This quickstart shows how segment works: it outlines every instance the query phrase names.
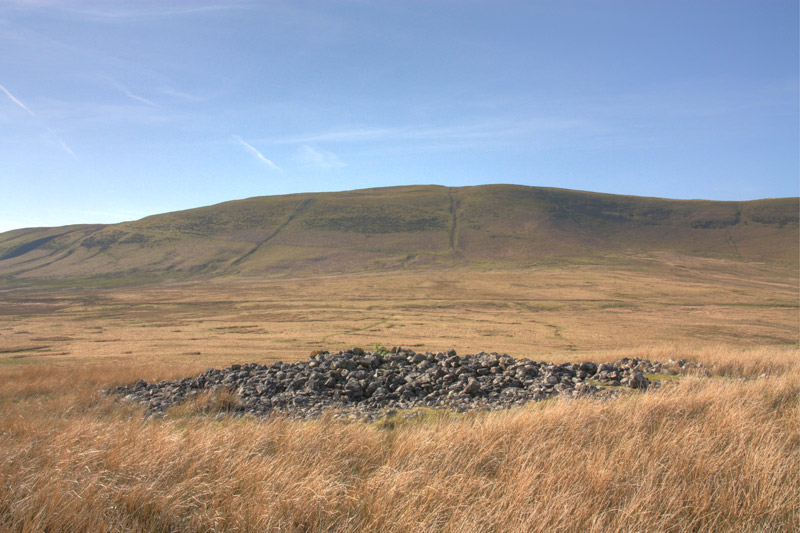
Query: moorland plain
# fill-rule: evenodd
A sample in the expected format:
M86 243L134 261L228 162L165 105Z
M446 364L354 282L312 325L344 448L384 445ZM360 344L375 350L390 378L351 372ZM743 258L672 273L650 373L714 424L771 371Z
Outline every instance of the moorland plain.
M76 531L80 530L409 531L630 531L657 530L794 531L799 517L796 495L798 436L797 273L793 268L768 264L659 254L620 265L568 265L498 271L467 269L349 274L288 278L237 278L89 289L84 286L17 287L3 289L0 330L0 529ZM456 414L428 411L371 424L326 418L305 422L226 415L235 397L202 397L155 419L97 391L119 384L194 376L209 366L305 359L312 349L408 345L418 350L496 351L539 360L601 362L631 356L653 359L684 358L705 364L713 376L670 379L656 392L627 394L616 400L552 400L505 412Z
M488 271L464 269L332 275L282 279L238 278L100 289L74 288L23 288L3 290L0 320L0 365L9 366L40 364L151 363L156 368L229 364L235 362L305 359L311 350L400 345L422 350L495 351L521 357L563 360L601 356L604 352L620 353L660 344L691 343L695 348L728 344L742 347L766 345L793 346L797 340L797 274L790 268L764 264L662 255L633 261L626 265L572 265Z

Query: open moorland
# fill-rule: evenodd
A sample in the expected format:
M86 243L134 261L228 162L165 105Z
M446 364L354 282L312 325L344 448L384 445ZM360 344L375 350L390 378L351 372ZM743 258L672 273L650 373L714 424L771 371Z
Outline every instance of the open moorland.
M226 209L167 215L126 225L26 230L1 234L0 285L0 530L28 531L796 531L799 521L800 385L796 199L735 204L693 203L575 194L553 190L530 192L530 205L483 218L471 216L468 202L499 202L506 189L480 195L434 188L409 188L403 194L428 196L442 220L404 214L406 234L389 233L369 209L353 207L355 192L342 201L360 214L320 210L330 198L259 200L289 206L275 227L256 235L239 218L216 240L175 234L196 213L220 218ZM140 405L101 392L121 385L196 377L210 368L302 361L318 350L374 349L383 345L416 351L507 354L516 360L611 363L627 356L655 361L686 360L702 365L702 372L648 374L648 392L594 383L617 394L571 398L561 395L506 410L457 412L444 409L403 409L369 422L325 415L300 421L278 413L266 418L241 413L235 391L211 390L154 417ZM301 275L288 275L284 267L293 256ZM543 258L534 252L549 241L555 251Z
M791 268L707 259L663 256L658 259L643 259L625 266L587 265L487 271L460 269L397 273L332 275L284 279L228 279L211 281L164 283L115 288L43 288L7 289L2 292L0 332L0 364L6 366L90 364L152 364L156 372L171 367L202 369L211 365L304 358L313 350L397 345L435 351L452 348L465 353L483 350L563 360L627 351L654 345L689 343L696 349L729 344L743 349L765 345L794 346L797 340L797 275Z
M760 264L664 256L617 267L584 265L499 271L455 270L384 274L356 274L286 279L235 279L110 288L19 288L3 290L0 324L0 527L13 530L274 530L625 531L659 530L793 531L797 524L798 437L797 280L793 270ZM550 400L507 411L459 414L425 410L367 423L324 418L301 422L277 416L266 419L230 414L224 398L206 398L153 419L138 408L97 392L112 386L195 376L209 367L306 359L312 350L376 345L406 345L417 350L495 351L534 360L610 362L625 356L661 360L684 358L705 364L713 376L663 377L658 392L632 393L611 401L592 399Z

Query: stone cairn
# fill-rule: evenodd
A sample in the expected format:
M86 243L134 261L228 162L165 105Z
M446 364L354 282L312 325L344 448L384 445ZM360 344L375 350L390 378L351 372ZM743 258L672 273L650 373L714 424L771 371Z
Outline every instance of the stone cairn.
M471 410L498 410L555 397L605 396L613 397L626 388L644 391L658 386L660 382L651 383L646 374L682 374L704 370L701 365L680 360L662 363L634 358L624 358L612 364L590 362L554 364L483 352L474 355L458 356L455 351L418 353L412 350L395 347L367 352L359 348L333 353L318 351L312 353L309 360L295 363L235 364L226 369L208 369L197 377L157 383L139 382L105 391L120 396L126 401L143 404L150 413L157 414L195 397L204 391L215 392L226 391L233 399L227 410L263 417L276 412L295 418L315 418L330 410L341 416L373 420L402 409L443 408L461 412Z

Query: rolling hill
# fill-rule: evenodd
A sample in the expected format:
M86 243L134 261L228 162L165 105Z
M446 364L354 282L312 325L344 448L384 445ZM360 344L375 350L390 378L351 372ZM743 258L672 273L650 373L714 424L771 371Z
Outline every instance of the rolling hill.
M798 198L789 198L734 202L664 199L614 195L549 188L503 185L489 185L472 187L409 186L326 193L258 197L147 217L140 220L110 225L80 225L16 230L0 234L0 275L7 280L153 276L187 277L198 276L303 274L462 266L494 267L535 265L544 263L622 261L639 255L663 252L715 258L783 263L793 266L798 264Z

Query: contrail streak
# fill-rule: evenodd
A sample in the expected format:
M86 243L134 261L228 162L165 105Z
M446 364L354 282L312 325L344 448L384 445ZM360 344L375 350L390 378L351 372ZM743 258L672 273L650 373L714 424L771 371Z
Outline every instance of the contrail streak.
M0 85L0 90L2 90L11 101L21 108L27 112L35 118L38 118L36 114L24 104L19 100L9 91L2 85Z
M78 157L70 147L42 120L29 108L18 99L6 88L2 85L0 85L0 89L12 102L35 118L37 121L57 143L60 147L77 161Z
M282 172L282 170L253 146L246 142L240 137L237 135L233 135L234 139L236 140L251 153L264 163L275 170Z

